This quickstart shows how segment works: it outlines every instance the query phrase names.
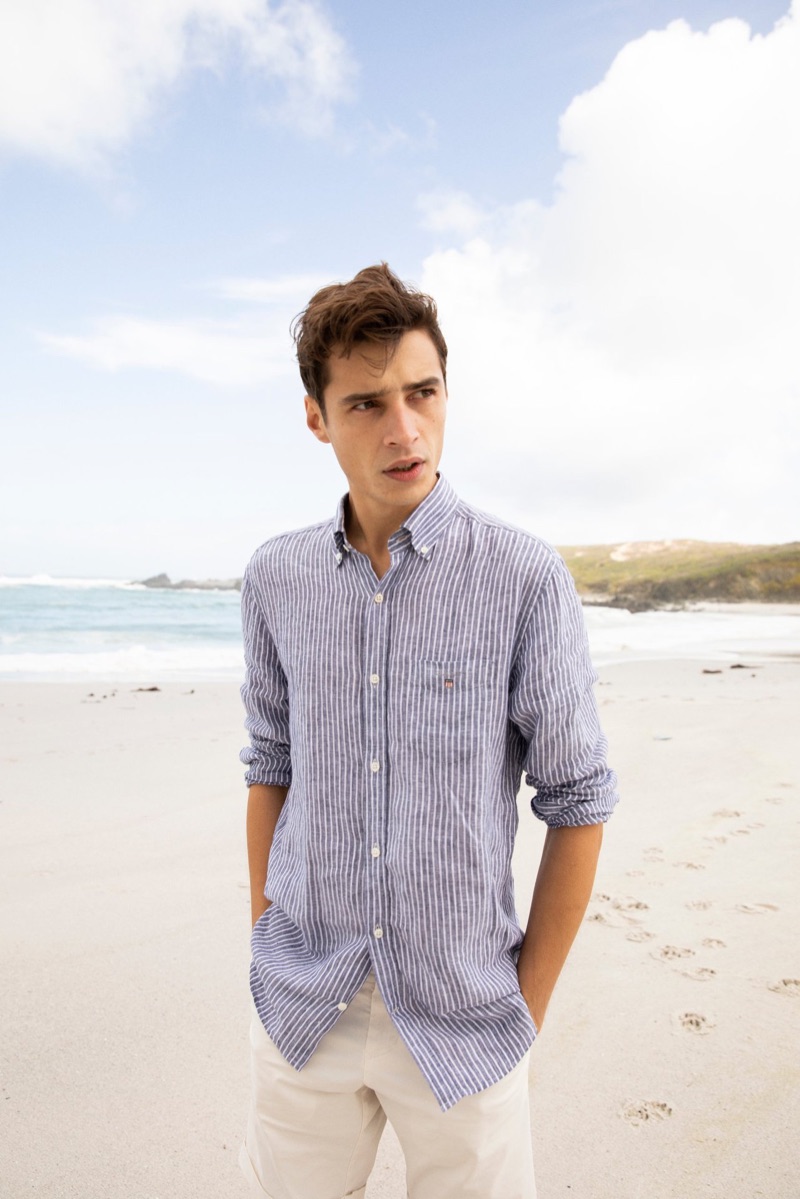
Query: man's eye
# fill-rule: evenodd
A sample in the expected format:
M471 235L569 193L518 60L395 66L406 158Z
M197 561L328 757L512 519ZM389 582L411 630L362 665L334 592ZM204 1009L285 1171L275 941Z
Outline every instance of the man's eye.
M374 407L374 401L370 400L365 400L367 401L362 401L354 405L354 410L359 411L364 411Z

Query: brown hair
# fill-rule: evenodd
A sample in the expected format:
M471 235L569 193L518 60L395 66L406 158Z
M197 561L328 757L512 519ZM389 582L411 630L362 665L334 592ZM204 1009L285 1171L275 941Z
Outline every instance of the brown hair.
M447 347L439 326L436 304L432 298L399 279L385 262L362 270L349 282L329 285L316 292L302 313L293 320L291 330L296 346L301 378L307 394L316 400L324 416L324 389L328 382L328 361L334 349L347 358L359 343L366 342L384 346L388 361L404 333L415 330L428 332L438 353L443 375L446 381Z

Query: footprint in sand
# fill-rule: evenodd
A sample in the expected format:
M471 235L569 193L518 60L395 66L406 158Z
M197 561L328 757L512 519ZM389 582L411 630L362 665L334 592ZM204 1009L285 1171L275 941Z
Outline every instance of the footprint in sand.
M658 960L667 961L675 960L684 958L695 955L695 951L690 948L684 947L678 947L671 945L667 945L653 951L652 956Z
M699 1013L691 1012L683 1012L678 1017L678 1021L681 1027L687 1031L701 1035L706 1034L712 1030L715 1026L714 1022L707 1017Z
M649 905L645 902L634 899L615 899L610 902L613 909L621 911L642 911L649 910Z
M608 925L609 922L606 916L600 912L595 912L585 917L586 922L591 922Z
M629 930L626 935L626 939L633 942L643 942L651 939L655 936L653 933L640 928Z
M761 915L770 912L774 912L779 910L779 906L769 903L757 903L753 904L740 904L736 905L736 910L745 914L757 914Z
M644 875L644 871L637 869L633 869L626 872L627 877L641 877Z
M709 981L716 976L716 970L706 967L697 967L682 971L682 975L694 981Z
M717 810L712 813L713 817L728 819L739 818L745 814L739 810L723 808Z
M717 938L705 938L702 942L703 947L708 948L725 948L726 944L724 941Z
M782 797L766 797L765 802L775 805L781 805L784 801Z
M697 863L690 861L679 861L672 864L677 868L684 868L690 870L705 870L706 868L704 864Z
M800 998L800 979L792 978L783 978L779 982L769 985L768 989L773 992L796 998Z
M703 840L715 844L725 844L728 840L727 836L720 834L715 835L705 835Z
M661 862L664 860L662 847L649 847L643 851L645 860L649 862Z
M747 826L749 830L754 830L761 829L765 827L764 823L759 821L755 821L757 822L752 822Z
M673 1114L673 1109L668 1103L661 1101L646 1100L637 1102L630 1102L621 1111L621 1117L636 1127L648 1122L666 1119Z
M712 901L708 900L695 900L686 902L684 906L690 910L708 910L712 905Z

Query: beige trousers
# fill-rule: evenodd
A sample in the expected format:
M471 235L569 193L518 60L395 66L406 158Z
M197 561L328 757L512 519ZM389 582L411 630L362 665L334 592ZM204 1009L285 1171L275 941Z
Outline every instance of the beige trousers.
M372 975L300 1072L291 1067L276 1049L254 1010L251 1028L252 1070L252 1104L240 1164L256 1199L362 1199L387 1116L395 1130L406 1160L409 1199L535 1199L528 1090L528 1055L501 1081L442 1113L429 1086L393 1024Z

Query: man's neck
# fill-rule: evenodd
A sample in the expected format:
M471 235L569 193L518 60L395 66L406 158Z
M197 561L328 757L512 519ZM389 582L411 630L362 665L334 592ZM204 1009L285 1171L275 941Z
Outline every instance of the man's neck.
M431 491L415 504L405 508L394 507L390 509L373 506L353 496L351 491L345 498L345 530L348 541L356 549L368 556L378 579L389 569L391 559L388 546L389 540L428 497L436 486L440 477L437 471Z
M388 570L390 563L390 555L388 547L389 538L400 528L413 509L406 513L389 512L381 520L381 514L371 514L372 519L362 519L362 510L358 509L349 494L345 504L345 527L348 541L354 548L368 556L378 579Z

